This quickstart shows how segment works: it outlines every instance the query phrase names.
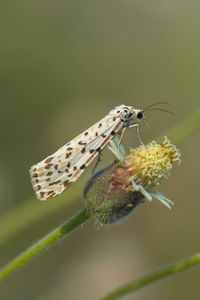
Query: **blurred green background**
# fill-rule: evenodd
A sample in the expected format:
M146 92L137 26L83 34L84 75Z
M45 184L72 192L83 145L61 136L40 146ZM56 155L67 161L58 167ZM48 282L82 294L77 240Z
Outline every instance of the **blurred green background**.
M84 206L81 191L73 204L68 204L73 193L82 188L91 175L92 165L84 174L79 181L61 196L51 201L41 202L34 197L28 173L30 166L54 152L61 146L107 114L114 106L121 104L131 105L141 108L158 101L167 100L170 104L166 107L175 113L174 117L161 112L148 112L147 119L151 126L154 138L165 133L188 117L199 107L200 91L200 1L146 1L136 0L86 1L75 0L71 1L19 0L17 1L2 1L0 5L0 133L1 140L0 161L0 187L1 193L0 208L1 236L9 226L16 228L21 224L21 229L8 236L0 245L0 262L1 266L68 218ZM0 284L0 298L6 300L21 300L25 299L44 300L62 299L79 300L95 300L114 289L153 270L199 251L200 206L198 186L199 182L199 133L178 146L182 153L182 164L173 170L172 175L163 186L162 192L176 203L171 212L156 200L139 207L134 214L122 224L106 229L99 229L93 220L14 274ZM151 300L152 299L173 300L200 299L200 270L196 268L159 282L123 299ZM126 148L139 145L134 129L126 131L123 143ZM105 149L99 169L108 164L114 157ZM26 205L34 208L27 211L16 221L10 213L20 211ZM40 209L47 212L53 204L61 207L43 217L39 217ZM141 124L142 136L145 142L149 142L149 133L145 125ZM28 223L30 213L34 219Z

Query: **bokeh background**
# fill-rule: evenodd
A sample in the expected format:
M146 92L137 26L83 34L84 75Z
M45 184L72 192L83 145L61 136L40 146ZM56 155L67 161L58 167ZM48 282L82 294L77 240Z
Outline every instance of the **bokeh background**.
M2 243L0 245L0 260L1 266L74 214L78 210L84 207L81 191L91 174L92 165L84 174L77 183L56 200L41 202L34 197L28 173L29 167L52 153L82 131L102 118L115 106L121 104L131 105L140 108L158 101L167 100L170 104L166 107L175 113L174 117L161 112L148 112L147 119L151 126L154 138L163 134L180 123L198 109L200 96L200 1L173 0L165 1L117 0L103 1L77 0L69 1L24 0L13 1L1 1L0 8L0 132L1 141L0 158L0 218ZM66 299L73 300L95 300L117 287L161 267L199 251L200 242L199 197L199 133L192 136L179 146L182 153L182 164L174 168L171 177L163 186L162 192L176 203L172 212L156 201L142 205L122 224L106 229L97 227L92 220L51 249L8 278L0 284L1 299L8 300L36 299L41 300ZM173 300L200 299L200 269L196 268L155 283L123 299L151 300L152 299ZM123 143L126 148L139 145L134 129L126 131ZM112 154L105 150L99 169L112 161ZM142 138L148 143L150 137L147 128L141 123ZM78 194L73 201L70 200L74 194Z

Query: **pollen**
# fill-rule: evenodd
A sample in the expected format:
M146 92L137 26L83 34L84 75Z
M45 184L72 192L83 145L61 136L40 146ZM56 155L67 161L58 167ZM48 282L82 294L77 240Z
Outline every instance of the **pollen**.
M180 151L173 145L170 142L165 136L163 142L159 144L153 141L147 145L140 146L140 148L132 149L129 154L125 159L125 163L126 167L130 174L130 179L134 179L137 184L141 184L145 187L153 185L159 185L163 180L167 179L170 174L173 163L177 161L180 163Z

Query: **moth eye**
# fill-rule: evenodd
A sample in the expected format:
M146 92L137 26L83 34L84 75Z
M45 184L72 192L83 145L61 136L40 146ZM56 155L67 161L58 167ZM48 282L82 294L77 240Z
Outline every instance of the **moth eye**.
M139 119L143 119L144 117L144 115L142 111L139 111L137 114L137 118Z

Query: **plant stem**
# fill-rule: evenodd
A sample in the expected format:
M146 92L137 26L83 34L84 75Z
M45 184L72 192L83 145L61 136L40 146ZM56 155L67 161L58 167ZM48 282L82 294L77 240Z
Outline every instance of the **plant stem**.
M72 189L70 194L70 198L66 197L66 194L61 196L55 201L37 201L36 196L28 200L22 204L17 206L12 210L1 216L0 221L0 228L5 229L1 231L0 240L0 245L6 242L6 241L25 229L27 229L30 225L40 221L42 219L56 213L62 209L66 209L70 205L81 197L82 193L82 189L80 184L78 182L76 189Z
M110 293L106 296L100 299L101 300L111 300L118 299L128 294L146 286L153 282L161 279L174 274L181 271L193 266L194 266L200 263L200 253L199 253L195 255L187 258L180 262L174 264L170 266L164 268L158 271L152 273L139 279L121 287Z
M67 221L65 223L58 227L43 238L37 242L32 246L26 250L12 261L0 270L0 281L4 279L16 270L23 266L23 265L49 248L67 235L72 231L77 228L82 224L86 222L91 216L86 208L85 208L72 217Z

